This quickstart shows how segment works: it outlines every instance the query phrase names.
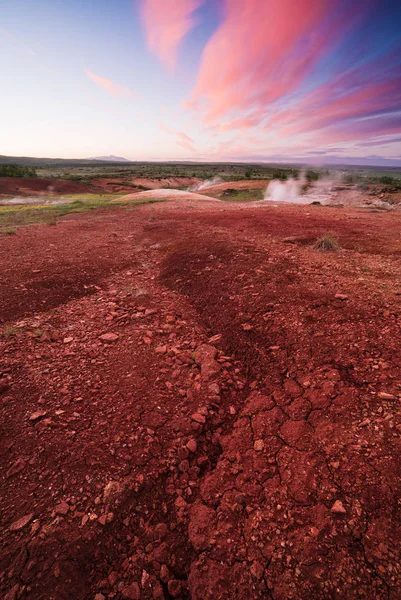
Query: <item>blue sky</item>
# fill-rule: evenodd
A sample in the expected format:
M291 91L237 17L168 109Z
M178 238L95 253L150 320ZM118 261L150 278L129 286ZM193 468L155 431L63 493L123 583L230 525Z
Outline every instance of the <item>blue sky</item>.
M314 149L318 155L401 157L401 143L396 141L401 131L401 3L388 0L349 3L344 0L280 0L76 0L0 0L1 93L0 98L0 154L60 157L83 157L114 154L137 160L181 159L224 160L257 156L309 156Z

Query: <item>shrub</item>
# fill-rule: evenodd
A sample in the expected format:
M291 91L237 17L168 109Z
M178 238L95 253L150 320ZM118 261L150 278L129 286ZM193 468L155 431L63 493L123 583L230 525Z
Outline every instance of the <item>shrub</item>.
M16 165L0 165L0 177L18 177L20 178L37 177L36 169L33 167L27 167Z
M315 248L321 251L334 251L339 250L340 246L336 238L330 234L325 234L319 238L318 239L315 244Z

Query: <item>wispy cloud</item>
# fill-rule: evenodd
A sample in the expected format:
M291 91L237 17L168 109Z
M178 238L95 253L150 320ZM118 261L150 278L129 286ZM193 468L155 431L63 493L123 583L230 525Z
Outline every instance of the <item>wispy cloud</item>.
M95 74L87 69L85 69L86 75L98 86L109 94L115 97L135 97L135 93L126 86L118 84L109 79L100 76Z
M173 70L176 66L178 50L183 39L187 34L195 25L197 21L193 14L195 10L203 4L204 0L142 0L141 13L141 17L147 39L147 43L150 50L157 55L169 70Z
M335 143L357 141L375 136L395 134L400 126L401 98L401 54L400 47L378 55L377 51L362 55L356 47L351 56L343 54L337 63L332 61L333 53L370 17L373 8L379 6L379 0L367 0L363 3L350 4L345 0L273 0L263 2L257 0L225 0L225 13L223 21L204 49L196 84L186 104L187 108L198 107L203 116L203 123L215 132L224 133L232 131L259 131L267 145L286 143L310 145L314 140L325 146Z
M196 151L195 147L191 143L183 141L176 141L175 144L191 152L196 152Z
M194 140L184 132L172 130L163 123L161 121L159 125L162 130L170 135L180 138L178 139L180 140L175 142L179 145L181 145L191 149L191 151L195 151Z

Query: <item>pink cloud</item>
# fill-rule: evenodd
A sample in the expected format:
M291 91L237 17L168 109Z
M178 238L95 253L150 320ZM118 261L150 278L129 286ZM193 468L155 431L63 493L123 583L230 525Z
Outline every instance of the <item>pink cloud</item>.
M86 68L85 72L88 77L97 85L109 94L115 97L133 97L136 95L129 88L123 85L116 84L111 80L97 75L87 69Z
M399 85L399 74L391 73L382 76L388 69L387 57L373 69L376 74L372 76L372 63L350 70L311 90L317 67L367 16L378 0L366 0L362 8L359 3L348 3L341 0L276 0L225 0L225 15L222 23L205 47L195 87L184 106L202 111L204 124L221 133L232 131L247 132L263 126L264 143L281 145L286 140L292 144L310 142L314 135L320 139L324 137L322 130L329 130L334 140L351 139L353 126L350 122L379 115L382 111L395 109L401 105L401 89ZM391 130L391 122L378 119L369 124L356 124L355 128L362 136L369 132Z
M401 104L401 88L399 82L399 67L389 67L387 60L380 59L349 70L330 81L318 87L298 101L296 105L277 113L267 121L265 128L266 132L275 131L284 136L291 136L305 134L318 134L320 139L329 134L331 140L343 140L356 139L357 135L370 131L379 135L383 132L380 127L384 121L382 117L393 111L398 111Z
M159 125L162 130L171 135L176 136L181 140L181 143L189 144L193 145L194 144L194 140L189 136L186 133L178 131L172 130L165 125L162 121Z
M141 15L146 34L148 47L153 53L157 55L169 70L173 70L176 64L178 51L180 45L183 39L196 23L193 13L202 5L204 0L142 0Z
M184 141L176 141L175 144L191 152L195 152L196 151L195 147L191 143Z
M331 2L327 0L271 0L265 3L258 0L225 0L226 15L225 19L204 50L200 71L196 85L189 102L205 102L208 120L219 119L233 109L249 110L270 103L295 89L321 57L322 50L338 24L338 18L329 22Z

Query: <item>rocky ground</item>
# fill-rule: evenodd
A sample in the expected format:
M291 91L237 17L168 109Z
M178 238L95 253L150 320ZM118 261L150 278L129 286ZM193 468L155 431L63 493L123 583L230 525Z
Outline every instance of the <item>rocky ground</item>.
M1 418L0 586L2 598L118 600L183 599L201 600L296 599L397 599L401 597L400 516L401 284L400 213L367 212L315 206L247 207L208 203L183 207L177 202L67 216L56 225L19 229L17 235L0 237L0 384ZM337 235L342 249L334 253L318 253L312 243L327 230Z

